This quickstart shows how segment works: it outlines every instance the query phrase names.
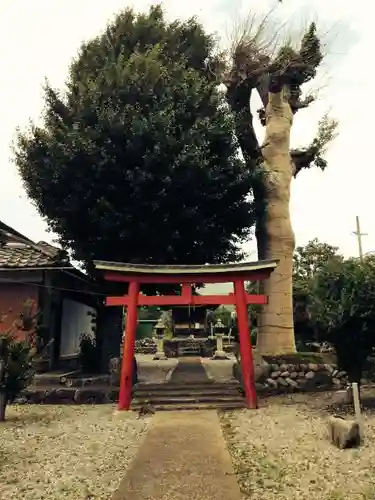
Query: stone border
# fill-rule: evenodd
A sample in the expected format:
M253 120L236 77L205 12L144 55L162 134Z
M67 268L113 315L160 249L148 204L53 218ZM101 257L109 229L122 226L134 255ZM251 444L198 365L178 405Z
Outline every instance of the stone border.
M77 404L108 404L115 403L118 399L119 389L114 387L90 388L76 388L60 387L47 389L39 388L29 388L23 392L13 403L17 404L68 404L72 405Z
M261 393L274 394L278 394L286 392L313 392L319 390L345 389L348 385L348 381L346 372L338 370L336 365L312 363L289 364L281 362L279 363L262 363L255 366L256 389ZM233 368L233 375L237 380L241 380L240 367L236 363Z

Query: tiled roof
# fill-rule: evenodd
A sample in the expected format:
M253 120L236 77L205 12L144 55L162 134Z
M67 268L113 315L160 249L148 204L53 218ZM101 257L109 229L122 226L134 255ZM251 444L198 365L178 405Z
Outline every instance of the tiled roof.
M9 237L8 233L5 243L0 245L0 269L23 269L53 267L70 267L69 257L60 248L54 247L44 242L34 243L25 238L19 237Z

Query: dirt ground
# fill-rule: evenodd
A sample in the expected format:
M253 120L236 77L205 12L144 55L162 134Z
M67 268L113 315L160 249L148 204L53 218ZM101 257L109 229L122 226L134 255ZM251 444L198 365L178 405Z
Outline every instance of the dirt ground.
M221 419L237 477L244 499L259 500L312 500L375 500L375 414L374 410L375 394L373 390L363 392L364 445L358 449L338 450L328 441L327 418L330 414L351 414L352 409L337 402L342 397L337 393L304 394L267 398L260 402L260 409L256 411L245 411L221 414Z

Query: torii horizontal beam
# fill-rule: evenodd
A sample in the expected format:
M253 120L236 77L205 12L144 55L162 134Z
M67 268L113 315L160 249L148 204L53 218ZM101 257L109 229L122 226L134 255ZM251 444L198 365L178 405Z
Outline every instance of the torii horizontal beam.
M103 272L104 277L107 281L128 283L132 281L141 284L179 284L188 283L192 284L201 283L226 283L233 282L239 279L246 281L261 281L268 278L271 273L278 266L278 261L274 260L267 261L249 262L237 264L171 266L155 265L144 265L102 261L94 261L94 265L96 269Z
M190 299L183 296L174 295L166 296L151 296L139 295L138 300L138 306L156 306L199 305L236 305L236 298L234 294L230 294L228 295L192 295ZM128 306L130 298L127 294L126 296L114 296L106 298L106 306ZM263 295L245 294L246 302L247 304L262 305L267 304L267 296Z

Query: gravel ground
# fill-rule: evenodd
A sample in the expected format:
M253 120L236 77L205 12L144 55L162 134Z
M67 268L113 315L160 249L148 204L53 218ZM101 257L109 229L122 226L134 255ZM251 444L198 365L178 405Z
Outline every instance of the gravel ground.
M64 406L14 405L7 408L7 422L0 424L0 498L10 500L16 499L31 500L105 500L109 499L123 477L126 468L136 452L150 420L146 418L138 419L136 413L130 412L113 415L114 409L113 405L87 406Z
M341 451L334 447L328 440L326 420L328 413L323 409L327 402L327 395L317 396L298 395L300 396L274 398L264 402L259 411L242 411L221 414L223 429L227 439L237 477L243 494L243 499L260 500L310 500L315 498L319 500L375 500L375 414L367 410L364 414L364 424L365 442L361 448Z

